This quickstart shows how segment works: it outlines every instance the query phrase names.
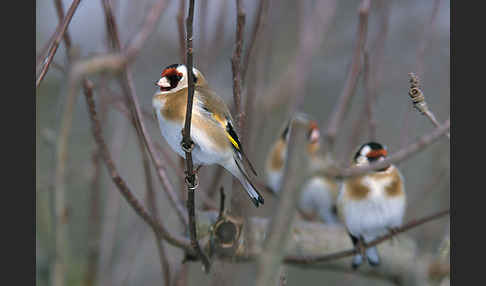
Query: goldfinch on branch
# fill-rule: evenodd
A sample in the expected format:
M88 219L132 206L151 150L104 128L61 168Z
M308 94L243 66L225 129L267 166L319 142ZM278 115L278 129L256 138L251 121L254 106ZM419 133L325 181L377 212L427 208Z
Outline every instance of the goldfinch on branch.
M286 163L287 153L287 148L289 137L289 131L292 120L299 120L308 123L307 142L306 146L304 146L310 173L312 173L319 168L327 167L333 162L328 154L321 154L320 132L317 123L306 114L299 113L286 123L281 134L274 143L267 158L266 166L267 184L276 194L280 191L284 169ZM336 209L335 203L339 190L339 184L332 178L320 175L315 175L305 182L302 188L299 200L298 207L300 214L307 220L319 220L328 224L337 224Z
M194 89L194 94L191 125L191 140L195 143L192 152L194 165L203 165L218 164L227 170L240 181L256 207L264 203L264 199L251 182L242 161L248 164L252 172L256 175L256 172L244 152L229 110L224 102L208 85L207 81L199 70L193 67ZM159 89L154 95L152 102L162 135L174 151L184 158L185 154L181 147L182 133L184 126L188 94L188 72L186 66L181 64L173 64L165 68L156 84Z
M382 169L359 176L346 179L341 186L337 204L338 210L338 214L347 229L353 243L359 250L362 242L368 243L380 236L384 235L400 226L405 212L406 204L406 197L403 177L399 170L392 164ZM376 161L384 160L387 155L387 151L381 144L374 142L369 142L361 146L356 153L353 160L353 165L358 166L367 165ZM373 266L379 265L380 261L376 247L366 248L365 253L368 263ZM352 266L355 269L362 264L363 258L361 254L358 254L353 257Z
M310 120L306 114L299 113L295 116L286 122L279 136L272 146L266 160L265 172L266 172L267 185L271 188L274 193L278 193L280 190L283 177L282 179L287 157L287 151L289 136L292 120L300 120L308 123L307 141L306 154L312 159L319 149L319 129L316 122L314 120Z

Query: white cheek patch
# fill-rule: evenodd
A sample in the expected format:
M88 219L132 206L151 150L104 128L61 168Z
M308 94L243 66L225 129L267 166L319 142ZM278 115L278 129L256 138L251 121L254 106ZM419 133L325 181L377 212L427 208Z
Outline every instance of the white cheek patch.
M366 156L371 150L371 148L367 145L365 146L361 149L360 155L361 154L362 156Z
M179 65L181 66L177 67L177 71L183 74L184 77L187 73L187 69L185 65Z
M315 141L319 139L320 135L319 131L317 129L313 129L311 133L310 138L311 141Z
M166 77L162 77L157 83L158 86L167 88L171 86L169 82Z

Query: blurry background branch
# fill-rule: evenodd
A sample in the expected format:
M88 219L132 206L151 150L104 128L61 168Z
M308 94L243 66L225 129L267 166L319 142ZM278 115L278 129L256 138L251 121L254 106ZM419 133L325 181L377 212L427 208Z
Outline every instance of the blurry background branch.
M268 235L264 243L262 251L257 260L257 272L255 285L259 286L270 285L276 285L278 281L280 264L282 258L284 254L282 251L289 240L290 230L289 225L291 225L295 217L297 203L299 199L299 187L302 183L301 179L290 170L295 169L304 171L307 167L304 154L299 147L304 145L306 141L306 124L297 120L293 120L290 129L288 149L288 158L283 177L283 189L279 195L280 199L273 216L269 225Z
M358 82L358 78L362 70L363 54L367 36L368 18L370 7L370 0L363 0L360 5L358 12L359 16L359 20L357 38L351 64L345 83L343 90L337 102L333 112L328 121L328 125L324 137L328 146L328 150L332 151L339 128L348 110Z
M264 264L264 266L260 265L258 269L271 268L275 270L273 284L266 280L269 285L276 285L278 280L278 264L281 260L284 264L302 267L324 269L353 273L350 257L356 253L345 229L341 226L332 226L300 220L296 220L291 224L288 241L280 249L277 265ZM450 210L445 210L405 224L394 234L385 235L371 242L367 246L377 245L382 261L379 268L367 267L361 267L354 273L366 276L381 276L398 285L428 285L430 280L435 278L426 271L436 262L435 255L427 253L420 253L414 240L403 232L448 215ZM248 221L251 223L253 244L249 245L245 240L240 238L238 248L232 256L226 257L234 262L249 262L262 259L262 254L265 250L267 237L272 234L271 219L253 217ZM199 226L203 233L210 232L209 227L216 221L217 213L213 212L202 212L197 214L200 219ZM390 238L400 234L396 240L390 242ZM257 283L260 278L264 278L257 274ZM223 254L219 259L226 259ZM320 256L316 253L325 253Z
M151 0L134 5L129 1L102 1L103 7L90 1L68 1L70 7L65 17L60 0L37 6L42 20L38 25L39 45L36 72L38 113L37 188L47 190L37 193L37 282L54 281L59 285L75 281L80 275L86 284L161 284L161 271L164 285L248 285L255 277L255 267L261 253L265 253L265 239L275 237L271 225L272 219L291 220L275 213L284 202L283 197L265 196L265 208L245 208L245 221L230 212L222 213L227 226L234 224L239 235L232 251L216 246L211 275L203 275L199 262L181 264L182 255L195 256L187 233L181 234L188 219L183 202L184 177L179 158L165 146L151 113L150 99L153 92L153 79L160 71L160 65L172 64L177 57L186 62L184 19L187 7L186 0L169 1ZM410 205L406 212L422 218L426 209L447 209L449 185L446 181L450 168L447 153L449 141L437 141L450 130L450 121L439 123L435 116L447 118L448 106L448 61L448 5L425 1L390 2L381 0L341 2L326 0L303 2L262 0L246 1L203 2L195 14L194 38L199 54L195 61L229 103L234 76L237 72L240 111L235 113L247 152L258 168L283 118L295 110L310 112L321 122L335 118L330 134L336 150L347 156L363 140L362 133L397 150L387 161L362 169L339 167L340 177L355 176L389 163L400 163L405 175ZM437 235L445 220L431 223L378 245L384 263L378 268L363 267L352 273L348 256L355 252L343 228L297 220L279 240L288 242L285 253L274 251L273 263L263 268L271 279L285 278L288 285L313 282L353 284L357 278L361 284L436 285L447 282L450 270L448 229L443 237ZM404 119L409 129L401 134L406 139L425 134L416 141L397 148L397 110L407 102L399 86L403 84L403 75L414 69L420 76L431 69L426 82L435 87L427 92L427 100L435 114L425 116L437 127L429 132L418 116ZM227 183L222 168L208 167L204 179L196 208L218 211L217 191ZM217 217L217 212L200 212L196 210L198 241L204 249ZM45 198L52 195L56 209L53 222L46 221ZM102 40L103 24L107 26L110 47L107 52ZM44 139L53 122L60 122L59 132L51 132L49 143ZM224 73L232 56L239 67L231 73ZM80 87L84 91L88 108L76 100ZM159 184L152 184L150 161L154 165ZM45 183L49 168L55 171L54 183ZM61 39L65 42L67 65L62 57ZM48 156L51 148L56 147L56 161ZM244 26L237 23L243 12L245 16ZM160 184L167 196L156 194ZM94 94L99 105L100 117L96 112ZM58 113L52 111L57 101L61 108ZM421 66L411 67L414 56ZM61 71L48 73L49 65ZM77 41L82 49L70 49ZM353 128L349 128L349 120L357 120ZM96 226L101 211L103 224ZM420 219L403 227L417 226ZM300 189L288 187L295 196ZM94 133L95 152L89 131ZM274 271L282 259L285 266ZM350 53L352 57L348 71L346 66ZM120 203L120 193L129 204ZM51 274L42 268L53 266ZM96 246L96 237L101 238L101 245ZM161 17L166 8L170 13ZM253 262L248 265L234 262ZM363 85L359 84L361 72Z

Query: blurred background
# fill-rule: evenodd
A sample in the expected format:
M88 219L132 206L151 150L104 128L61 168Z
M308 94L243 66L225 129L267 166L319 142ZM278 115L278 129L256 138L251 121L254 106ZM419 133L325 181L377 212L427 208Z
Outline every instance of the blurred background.
M266 154L289 114L295 96L303 99L299 110L309 114L318 121L322 132L326 129L329 117L343 89L357 41L359 0L279 1L269 0L265 23L256 41L242 95L244 101L251 92L255 94L254 108L248 115L249 129L244 140L248 154L259 174L263 173ZM84 96L78 96L72 118L72 129L69 139L65 173L66 237L65 285L88 285L90 267L96 267L95 285L162 285L160 265L153 232L132 210L116 189L103 163L93 159L96 150ZM375 100L372 106L376 127L376 139L387 146L391 154L434 129L431 123L414 109L408 96L409 72L415 72L419 76L428 105L441 123L450 117L450 1L440 0L380 1L371 0L365 49L369 55L370 73ZM54 221L54 177L56 165L56 143L68 87L66 47L61 43L50 69L36 93L36 285L50 285L56 227ZM232 107L233 103L231 60L234 48L236 23L236 1L210 0L196 2L194 25L194 62L216 92ZM406 181L408 204L405 222L450 207L450 143L444 136L425 150L399 164ZM95 94L106 140L118 170L139 199L146 203L145 182L140 151L133 127L123 114L106 99L104 104L100 98L119 98L122 90L111 75L97 75L88 78L106 87L99 97ZM150 112L154 85L164 67L181 61L177 16L181 1L167 0L165 8L154 32L147 40L131 67L136 93L143 108ZM109 52L102 1L81 1L68 29L75 52L81 60ZM371 138L365 123L365 83L360 75L350 109L338 133L334 157L340 162L348 162L355 148ZM202 272L199 263L190 264L186 270L187 285L248 285L254 280L255 264L222 262L208 276ZM346 285L393 285L389 281L328 270L308 270L288 266L286 276L288 285L320 285L324 283ZM124 1L114 0L113 5L123 45L129 44L142 25L144 18L157 0ZM53 1L36 1L36 50L39 55L59 24ZM441 219L413 229L406 234L415 238L420 251L435 251L443 237L449 232L449 219ZM154 179L160 215L165 225L174 232L182 232L177 216L169 204L158 180ZM180 165L180 160L167 146L153 118L147 117L146 124L153 138L166 153L160 156L170 165ZM260 1L243 0L243 6L246 16L244 51L250 41ZM265 194L265 206L257 209L248 207L251 216L270 217L276 204L276 198ZM211 166L201 169L201 191L220 186L209 186L216 167ZM179 265L182 258L181 250L166 245L170 264ZM182 192L181 175L177 168L169 168L169 176L173 185ZM231 177L224 172L222 182L231 197ZM99 233L93 237L92 224L100 224ZM289 83L298 82L296 90L286 89ZM66 12L72 1L62 1Z

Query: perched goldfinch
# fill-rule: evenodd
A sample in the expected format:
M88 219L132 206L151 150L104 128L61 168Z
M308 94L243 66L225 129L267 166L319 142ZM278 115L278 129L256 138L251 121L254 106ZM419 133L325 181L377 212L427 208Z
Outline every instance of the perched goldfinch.
M399 170L394 165L389 165L383 169L371 172L364 175L350 178L344 181L341 187L337 202L338 214L346 227L353 243L356 247L361 242L368 243L380 236L392 231L401 225L406 206L406 197L403 178ZM360 147L354 157L352 164L358 166L367 165L375 161L383 160L387 155L387 151L381 144L374 142L369 142ZM370 265L375 266L379 264L380 260L376 247L366 248L365 254ZM353 257L352 266L355 270L362 263L363 259L362 255L358 254Z
M287 149L289 137L289 131L292 120L304 120L309 122L308 128L307 139L308 141L306 153L312 159L319 149L319 130L316 122L307 118L302 113L287 122L278 139L276 140L271 148L266 160L266 165L265 169L267 178L267 185L271 188L273 192L277 193L280 191L283 173L287 156Z
M310 178L304 185L302 189L298 206L299 210L303 214L305 219L310 220L319 220L327 224L338 224L339 222L336 212L336 202L339 190L339 184L333 179L325 176L317 175Z
M243 186L256 207L264 203L264 199L256 189L248 177L243 164L243 159L247 162L255 176L257 174L244 152L239 138L236 132L230 112L223 100L210 89L207 82L201 72L193 67L193 75L195 86L191 125L191 138L195 145L192 151L193 161L195 165L219 164L237 178ZM160 78L156 83L160 90L155 93L152 102L162 135L174 151L181 156L186 157L181 146L182 136L181 132L184 126L188 94L188 77L186 65L175 64L166 67L163 71Z
M327 166L332 163L328 155L324 156L320 152L320 133L317 123L309 118L306 114L298 114L287 122L281 134L273 145L267 158L266 166L267 184L276 194L280 191L283 173L285 165L291 120L301 120L308 123L307 142L305 155L308 154L309 171L312 172L318 168ZM334 224L338 223L335 204L339 189L338 183L333 179L325 176L315 175L310 178L303 186L298 204L298 208L304 219L309 220L319 220L328 224Z

